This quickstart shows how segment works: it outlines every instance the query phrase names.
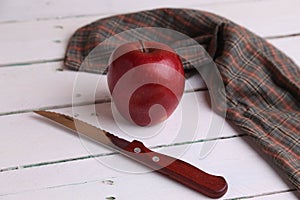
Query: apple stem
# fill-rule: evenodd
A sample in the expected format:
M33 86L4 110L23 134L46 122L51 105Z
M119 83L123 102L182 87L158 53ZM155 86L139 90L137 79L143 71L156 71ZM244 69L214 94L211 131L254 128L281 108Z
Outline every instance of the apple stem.
M142 52L146 53L147 51L144 45L144 42L141 40L139 40L140 43L142 47L141 51L142 49Z

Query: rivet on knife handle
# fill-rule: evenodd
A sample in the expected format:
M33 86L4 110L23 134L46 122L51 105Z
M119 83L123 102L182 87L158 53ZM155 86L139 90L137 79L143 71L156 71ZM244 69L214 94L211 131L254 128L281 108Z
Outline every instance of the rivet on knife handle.
M134 140L124 149L123 153L127 154L132 158L136 160L150 168L174 180L207 196L213 198L218 198L222 196L226 193L228 187L226 182L224 178L220 176L211 175L181 160L162 154L154 152L145 147L141 142Z

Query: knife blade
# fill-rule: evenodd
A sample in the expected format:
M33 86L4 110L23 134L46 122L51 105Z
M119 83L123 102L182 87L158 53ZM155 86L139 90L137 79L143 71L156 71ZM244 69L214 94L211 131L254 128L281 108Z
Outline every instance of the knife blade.
M98 143L116 150L122 154L148 167L157 172L186 186L211 198L218 198L222 196L226 193L228 186L226 180L221 176L212 175L205 172L188 163L176 158L153 151L144 146L142 142L136 140L130 141L120 138L106 131L101 129L75 118L63 114L47 111L34 111L35 113L47 118L84 136Z

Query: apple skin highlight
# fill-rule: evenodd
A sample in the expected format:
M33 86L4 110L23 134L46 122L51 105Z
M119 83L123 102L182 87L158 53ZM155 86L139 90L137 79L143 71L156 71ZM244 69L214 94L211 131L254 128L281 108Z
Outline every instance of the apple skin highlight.
M177 107L183 94L185 82L183 66L180 58L172 48L164 44L156 42L144 42L138 41L124 44L120 46L112 53L107 75L107 79L110 92L112 95L112 100L120 114L129 121L140 126L149 126L157 124L167 119L174 111Z

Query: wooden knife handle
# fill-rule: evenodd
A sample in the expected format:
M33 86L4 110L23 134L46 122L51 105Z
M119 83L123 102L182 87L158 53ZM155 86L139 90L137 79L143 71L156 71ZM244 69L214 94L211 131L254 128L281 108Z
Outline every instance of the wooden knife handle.
M211 175L181 160L162 154L154 152L145 147L141 142L134 140L127 147L123 149L125 154L131 158L160 173L180 183L201 193L209 197L214 198L218 198L222 196L226 193L228 187L226 182L224 178L220 176Z

